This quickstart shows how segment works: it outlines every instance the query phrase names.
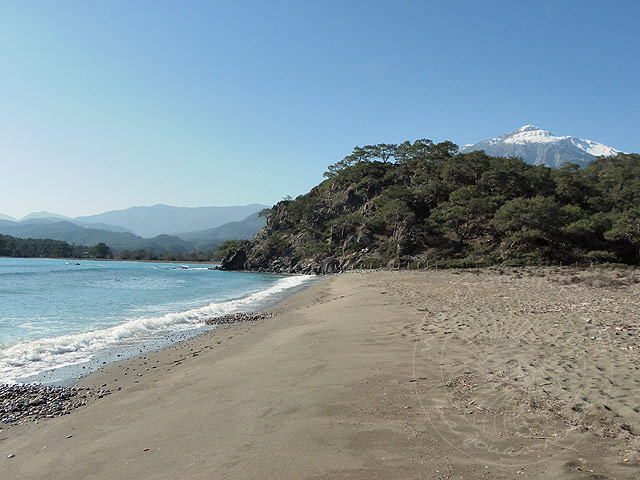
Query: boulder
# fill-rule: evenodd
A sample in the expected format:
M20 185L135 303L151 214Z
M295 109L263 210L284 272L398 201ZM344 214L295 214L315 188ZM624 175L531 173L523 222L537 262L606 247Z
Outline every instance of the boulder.
M365 234L359 235L356 241L365 247L367 247L371 245L371 240L369 236Z
M247 261L247 254L244 246L226 256L221 262L221 269L226 270L241 270L245 269L245 265Z
M328 257L321 262L321 273L326 274L331 274L339 272L339 264L338 260L332 257Z

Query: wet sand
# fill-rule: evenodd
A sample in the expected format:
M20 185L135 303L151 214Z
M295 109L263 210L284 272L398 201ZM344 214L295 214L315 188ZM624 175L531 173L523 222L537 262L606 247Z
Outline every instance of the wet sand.
M327 479L488 479L501 478L632 479L640 477L640 372L640 286L625 273L574 273L559 269L491 270L475 271L369 272L332 276L270 309L274 317L220 328L176 346L109 366L84 378L81 385L113 391L64 416L0 429L0 478L129 479L294 478Z

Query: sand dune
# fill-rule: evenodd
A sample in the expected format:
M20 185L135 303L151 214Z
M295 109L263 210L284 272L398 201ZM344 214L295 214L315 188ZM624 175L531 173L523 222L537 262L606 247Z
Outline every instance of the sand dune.
M0 430L0 478L201 479L223 478L404 479L584 478L631 479L639 477L640 389L639 361L640 287L626 273L595 278L589 273L574 274L562 269L494 270L481 271L370 272L335 275L282 302L272 310L275 316L255 323L226 327L171 348L117 364L88 376L82 384L111 389L113 393L63 417Z

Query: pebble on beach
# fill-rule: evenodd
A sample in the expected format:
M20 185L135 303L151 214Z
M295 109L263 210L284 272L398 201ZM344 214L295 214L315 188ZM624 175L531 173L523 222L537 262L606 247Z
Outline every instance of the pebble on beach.
M98 397L106 395L109 391L94 392L90 390L74 387L46 386L38 384L0 384L0 422L6 424L12 424L27 418L34 420L41 418L51 418L68 414L74 409L85 405L89 397Z
M237 313L229 314L218 317L212 317L205 320L204 323L208 325L220 325L240 323L251 322L264 319L273 317L273 313L263 312L255 312L253 313Z
M110 393L109 390L92 390L75 387L45 386L35 384L0 384L0 423L13 424L26 419L35 420L42 418L51 418L68 414L74 409L86 405L88 398L101 398ZM208 325L225 325L257 321L273 317L273 313L261 312L252 313L237 313L205 319L204 323ZM137 376L141 377L144 375L138 372ZM106 383L101 386L106 388Z

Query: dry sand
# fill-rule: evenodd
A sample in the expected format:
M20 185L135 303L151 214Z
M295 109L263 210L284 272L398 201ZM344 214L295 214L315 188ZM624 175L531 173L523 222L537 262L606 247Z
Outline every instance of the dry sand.
M608 279L581 274L571 280L566 270L541 269L501 272L495 269L478 272L448 271L351 273L330 277L274 307L275 316L255 323L224 327L179 345L110 366L87 377L82 384L111 389L115 392L63 417L0 429L0 478L125 479L299 479L498 479L639 479L640 389L639 361L640 285L620 277L612 287Z

